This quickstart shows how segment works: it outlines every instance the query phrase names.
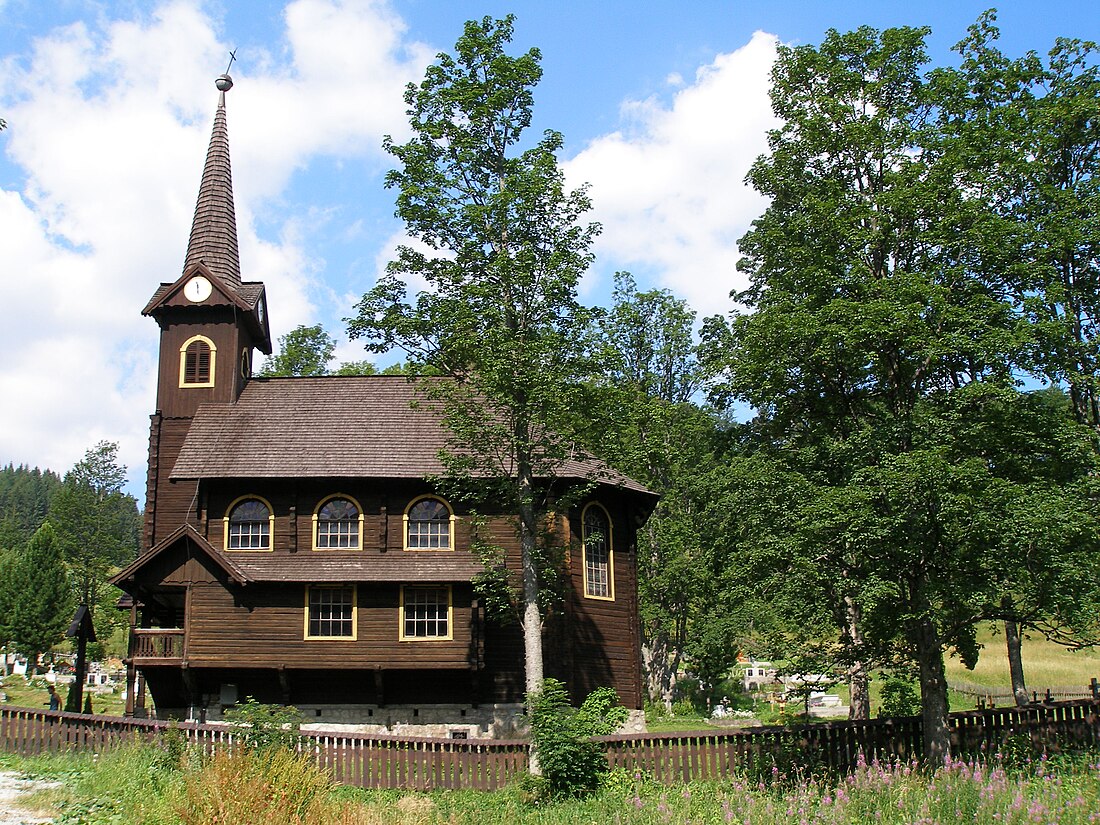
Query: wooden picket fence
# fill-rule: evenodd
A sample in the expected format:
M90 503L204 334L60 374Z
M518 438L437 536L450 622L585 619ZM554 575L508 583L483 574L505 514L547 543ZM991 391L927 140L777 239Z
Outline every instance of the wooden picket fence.
M653 776L664 783L728 777L748 766L820 766L843 772L851 771L861 759L887 761L920 759L923 747L923 728L920 716L860 721L832 721L799 726L751 728L737 731L603 736L610 765ZM1010 735L1027 735L1036 746L1049 750L1100 745L1100 701L1092 699L951 713L949 720L953 749L959 752L995 752Z
M919 716L856 722L838 721L791 727L764 727L736 730L599 737L611 766L651 776L665 783L724 778L749 766L788 765L816 765L847 772L861 760L919 759L923 732ZM518 740L464 740L304 731L299 748L340 783L367 788L449 788L498 789L526 770L528 744ZM132 741L159 741L172 727L192 745L206 752L236 745L236 733L231 727L187 722L173 723L0 706L0 749L23 755L83 751L101 752ZM950 718L953 747L959 751L996 750L1009 736L1024 735L1046 749L1100 746L1100 700L1088 699L954 713Z
M1082 698L1097 698L1100 694L1100 680L1094 678L1089 685L1051 686L1028 690L1028 694L1034 703L1067 700ZM1008 688L997 688L966 682L948 681L948 688L953 691L973 697L991 706L998 704L1014 704L1016 695Z

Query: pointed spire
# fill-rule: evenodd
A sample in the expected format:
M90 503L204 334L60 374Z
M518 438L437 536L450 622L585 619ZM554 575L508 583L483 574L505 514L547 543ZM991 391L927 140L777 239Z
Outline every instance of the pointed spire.
M185 260L184 271L200 262L232 288L240 288L241 281L225 106L225 92L232 88L233 83L228 74L224 74L215 81L220 94Z

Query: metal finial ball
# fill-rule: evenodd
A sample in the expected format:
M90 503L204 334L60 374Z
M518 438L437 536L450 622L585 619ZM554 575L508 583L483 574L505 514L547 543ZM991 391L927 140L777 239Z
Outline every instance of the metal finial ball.
M233 86L233 82L231 77L227 74L223 74L216 79L216 88L222 92L228 92Z

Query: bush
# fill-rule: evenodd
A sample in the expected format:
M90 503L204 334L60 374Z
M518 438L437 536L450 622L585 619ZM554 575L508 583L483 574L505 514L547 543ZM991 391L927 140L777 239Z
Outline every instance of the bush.
M617 694L611 688L600 688L590 694L578 710L571 707L564 684L554 679L545 679L541 690L528 696L532 742L542 774L541 779L531 778L522 789L527 801L536 803L546 798L558 798L582 795L596 790L608 768L602 747L591 737L610 734L627 720L628 713L618 702Z
M301 740L300 732L301 714L295 707L260 703L251 697L247 697L244 703L227 710L224 715L225 719L234 729L239 742L250 750L261 750L272 748L295 750Z
M890 717L913 716L921 713L921 707L920 698L912 681L895 675L886 675L881 688L881 694L882 702L879 713L879 717Z

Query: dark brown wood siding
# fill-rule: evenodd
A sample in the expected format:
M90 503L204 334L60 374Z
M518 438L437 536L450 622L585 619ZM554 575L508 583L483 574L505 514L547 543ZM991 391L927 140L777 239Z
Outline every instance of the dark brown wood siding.
M207 518L205 537L217 548L225 547L224 520L234 502L245 496L256 496L269 502L275 514L273 552L313 551L313 515L324 501L334 496L348 497L356 502L364 513L362 550L370 552L402 552L404 545L404 513L410 503L421 496L433 493L424 482L402 482L337 478L284 481L279 479L235 479L230 482L215 480L205 482ZM455 517L455 552L470 553L470 528L465 509L451 504Z
M191 667L287 668L292 669L466 669L474 663L471 627L471 591L469 586L453 586L452 640L400 641L399 636L399 585L358 583L357 588L357 639L305 639L305 588L304 584L252 585L244 588L198 583L191 588L186 659Z
M158 414L151 418L150 450L144 533L144 549L148 549L183 524L195 520L198 486L195 481L171 482L168 478L185 439L191 422L190 418L166 418Z
M639 710L643 703L641 680L636 571L636 529L625 497L614 494L593 499L604 506L612 520L614 600L587 598L584 593L584 573L581 549L581 505L572 514L569 523L571 541L568 562L570 585L568 589L568 638L571 651L571 684L574 701L581 701L587 693L598 687L609 686L615 688L625 706Z
M201 403L210 402L230 403L238 398L246 380L241 373L241 351L247 347L250 351L253 343L247 331L243 327L243 321L228 307L190 307L185 310L174 310L162 316L157 406L160 413L167 417L192 417ZM180 387L180 347L193 336L203 336L211 341L216 349L213 387Z

